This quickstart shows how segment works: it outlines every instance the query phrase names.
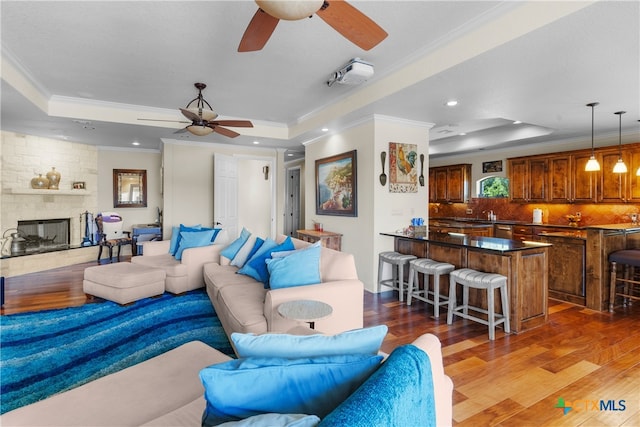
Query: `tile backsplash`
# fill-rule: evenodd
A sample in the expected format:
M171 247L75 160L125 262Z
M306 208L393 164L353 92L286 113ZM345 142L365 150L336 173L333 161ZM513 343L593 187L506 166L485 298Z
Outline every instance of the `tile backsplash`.
M636 204L578 204L534 203L526 204L512 203L507 199L474 198L468 203L455 203L451 204L439 203L429 203L429 217L451 217L475 219L487 219L488 212L493 210L498 220L508 220L532 222L534 209L541 209L543 213L543 224L569 225L565 215L581 213L582 219L579 226L627 223L631 223L630 214L635 213L640 215L640 205ZM472 213L467 213L470 209Z

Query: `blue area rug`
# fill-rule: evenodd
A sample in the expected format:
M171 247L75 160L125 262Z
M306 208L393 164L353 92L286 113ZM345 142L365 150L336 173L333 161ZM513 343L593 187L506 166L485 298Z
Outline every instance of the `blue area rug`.
M113 302L93 303L78 307L4 316L0 317L0 384L1 413L23 406L141 362L193 340L200 340L226 354L233 355L233 351L205 291L197 290L182 296L165 294L161 297L144 299L124 308Z

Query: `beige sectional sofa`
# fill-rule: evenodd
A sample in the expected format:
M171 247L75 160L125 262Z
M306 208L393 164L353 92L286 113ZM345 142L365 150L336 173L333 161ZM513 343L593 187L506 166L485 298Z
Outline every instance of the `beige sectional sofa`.
M143 255L131 257L131 263L162 269L166 272L165 291L175 294L180 294L192 290L204 287L203 270L203 266L208 263L218 261L220 252L226 244L226 241L203 247L189 248L183 251L182 260L177 260L169 253L170 241L166 240L163 241L153 241L143 242Z
M236 273L238 268L229 264L229 260L222 256L217 263L204 264L204 278L207 292L228 336L233 332L261 334L268 332L286 332L300 325L295 321L283 318L276 310L282 302L307 299L322 301L330 305L333 311L330 317L315 322L315 328L323 333L332 334L363 327L364 285L358 278L353 255L322 247L320 259L320 271L321 283L281 289L264 289L263 284L246 275ZM311 244L298 239L292 239L296 248L302 248ZM280 235L275 239L279 244L287 237Z
M204 367L229 360L227 356L201 342L195 341L183 345L173 350L126 369L106 376L79 387L12 411L0 416L0 426L110 426L200 426L203 412L205 408L204 391L198 373ZM437 426L449 426L452 422L452 382L444 373L440 341L433 335L425 334L412 343L429 355L434 387Z

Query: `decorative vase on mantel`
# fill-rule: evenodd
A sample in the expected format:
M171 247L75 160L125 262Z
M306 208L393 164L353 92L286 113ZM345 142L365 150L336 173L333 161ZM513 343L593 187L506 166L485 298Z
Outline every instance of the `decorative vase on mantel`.
M38 176L31 179L31 187L34 189L48 189L49 187L49 180L45 177L43 177L41 173Z
M53 189L58 190L61 177L61 174L57 171L56 171L55 167L52 167L52 170L47 173L46 176L49 181L49 189Z

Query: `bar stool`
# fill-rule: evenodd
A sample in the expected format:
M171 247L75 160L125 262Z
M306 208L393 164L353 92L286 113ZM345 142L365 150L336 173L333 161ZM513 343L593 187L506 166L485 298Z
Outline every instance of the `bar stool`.
M630 299L640 300L640 281L636 277L637 272L636 268L640 268L640 249L629 249L627 250L621 250L611 253L608 258L610 263L611 269L610 294L609 303L609 311L614 313L615 300L616 296L623 296L623 305L630 305ZM623 265L622 277L617 277L617 264ZM617 286L623 285L622 293L617 291Z
M439 317L440 305L448 305L448 297L440 295L440 276L449 273L455 269L454 265L425 258L410 260L409 278L407 296L407 305L411 305L412 298L418 299L433 305L434 313L434 317ZM420 272L424 274L424 283L423 290L420 289L419 276ZM429 275L433 275L433 291L429 291ZM429 299L430 295L434 299Z
M417 258L416 256L412 255L401 254L393 251L379 252L378 273L377 291L380 292L382 285L388 286L399 291L399 302L404 300L403 294L404 284L404 266L409 264L410 261ZM382 274L384 263L390 264L392 269L392 278L388 279L382 280Z
M447 324L452 324L454 315L481 323L489 326L489 340L495 340L495 326L499 324L503 323L505 333L510 333L509 306L507 284L507 278L502 275L491 273L480 272L469 268L464 268L450 272L450 282ZM487 304L488 310L483 309L469 305L469 288L483 289L487 290ZM502 314L495 313L494 298L494 289L500 289L502 308ZM459 282L463 287L463 305L456 307L456 286ZM468 314L469 309L481 313L488 314L487 320Z

